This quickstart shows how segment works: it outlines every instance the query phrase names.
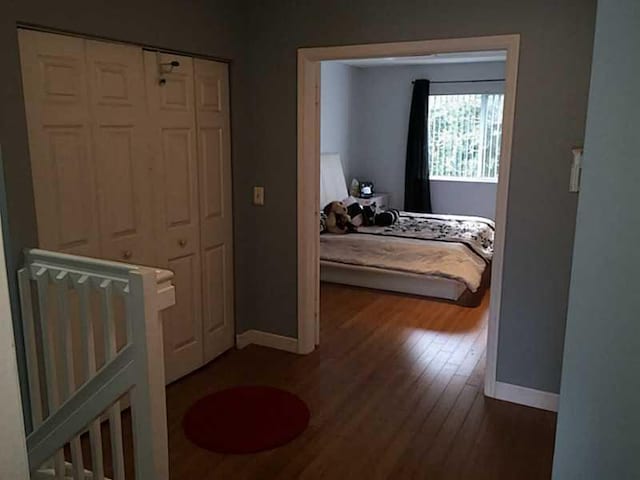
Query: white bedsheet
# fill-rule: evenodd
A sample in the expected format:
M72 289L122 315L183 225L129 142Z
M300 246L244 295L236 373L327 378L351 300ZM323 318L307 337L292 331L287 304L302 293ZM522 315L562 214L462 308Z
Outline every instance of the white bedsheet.
M473 293L478 290L486 264L479 256L474 254L464 244L434 241L361 234L349 234L345 235L323 234L320 238L320 258L324 260L348 264L374 267L406 272L444 277L463 282Z

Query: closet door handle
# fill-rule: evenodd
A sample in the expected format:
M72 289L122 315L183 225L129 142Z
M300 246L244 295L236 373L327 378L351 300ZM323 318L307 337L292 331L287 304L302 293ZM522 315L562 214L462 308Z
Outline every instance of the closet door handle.
M185 239L180 239L178 242L179 246L181 247L185 247L187 244L187 240Z
M124 259L130 259L132 256L132 251L130 250L125 250L122 255Z

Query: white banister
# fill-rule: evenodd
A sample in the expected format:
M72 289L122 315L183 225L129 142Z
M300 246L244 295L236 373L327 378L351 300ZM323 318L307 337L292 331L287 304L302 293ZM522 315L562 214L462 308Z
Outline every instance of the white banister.
M125 480L125 468L121 414L122 399L127 396L132 416L134 469L137 479L168 480L168 455L162 327L159 312L175 303L173 272L40 250L27 250L25 254L25 267L18 272L27 356L31 407L34 429L27 439L31 478L80 479L105 479L100 418L106 418L110 435L113 480ZM82 441L89 441L91 456L90 471L82 454ZM96 346L104 349L102 365L96 357ZM64 448L68 444L72 456L65 461Z

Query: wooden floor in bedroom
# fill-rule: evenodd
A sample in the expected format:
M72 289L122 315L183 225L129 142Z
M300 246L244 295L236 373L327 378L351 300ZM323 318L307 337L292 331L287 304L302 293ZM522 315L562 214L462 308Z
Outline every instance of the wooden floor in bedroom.
M208 366L168 387L171 480L216 479L412 479L550 479L556 414L484 398L482 393L488 305L488 294L479 308L465 308L440 302L376 291L324 284L321 290L321 345L312 355L302 356L255 346L229 352ZM307 402L312 412L311 424L304 434L288 445L271 451L250 455L220 455L200 449L189 442L182 432L181 419L191 404L202 396L223 388L242 384L267 384L287 389L297 394Z

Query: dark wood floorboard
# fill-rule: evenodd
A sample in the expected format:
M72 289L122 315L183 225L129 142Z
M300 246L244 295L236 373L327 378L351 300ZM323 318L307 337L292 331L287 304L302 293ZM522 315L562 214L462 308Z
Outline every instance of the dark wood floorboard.
M483 392L488 306L488 293L478 308L468 308L419 298L328 284L321 287L321 345L313 354L302 356L255 346L227 353L212 363L169 387L167 393L171 479L175 480L240 479L515 479L550 479L556 414L484 398ZM191 444L184 435L180 421L190 405L206 394L228 387L248 384L260 384L281 387L297 394L308 403L312 413L310 426L301 436L289 444L271 451L249 455L222 455L203 450Z

